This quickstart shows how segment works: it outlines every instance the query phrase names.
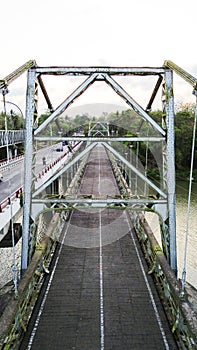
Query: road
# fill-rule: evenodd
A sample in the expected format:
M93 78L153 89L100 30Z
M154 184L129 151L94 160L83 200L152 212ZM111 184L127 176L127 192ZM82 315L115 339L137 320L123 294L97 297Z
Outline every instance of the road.
M24 159L21 159L21 160L14 164L14 161L10 160L10 165L3 167L2 166L1 172L3 175L3 180L0 184L0 202L1 202L6 198L10 196L13 193L19 188L23 186L24 180ZM61 156L64 151L64 154L67 150L67 146L63 146L63 152L57 152L56 149L57 147L61 146L61 144L57 144L52 146L43 148L41 150L37 151L36 157L35 172L37 175L45 167L43 164L43 157L45 157L46 161L46 165L48 165Z

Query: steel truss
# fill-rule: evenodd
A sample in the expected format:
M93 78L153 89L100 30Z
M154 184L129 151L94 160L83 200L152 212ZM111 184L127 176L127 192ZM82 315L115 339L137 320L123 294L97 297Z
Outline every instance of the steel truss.
M96 206L103 205L130 205L137 210L146 209L146 205L152 204L152 208L159 212L162 222L161 226L166 228L163 231L165 245L164 251L169 262L173 270L176 271L176 240L175 201L174 139L174 125L172 71L167 66L156 68L138 67L42 67L34 66L28 69L28 75L26 105L26 141L25 164L24 200L23 223L22 267L22 270L26 270L28 263L29 235L32 203L64 203L64 205L71 206L84 203ZM148 123L157 133L158 137L113 137L106 135L99 137L71 137L61 137L61 140L65 140L69 141L74 140L88 141L89 145L86 149L68 163L62 169L43 185L35 190L33 179L34 160L32 155L36 141L50 139L39 135L54 119L58 126L58 116L64 112L68 107L72 103L92 85L96 81L102 81L106 83L142 118L142 122ZM82 198L64 198L60 200L56 199L39 198L42 191L71 167L76 162L91 150L98 142L102 142L106 149L122 162L148 185L152 187L159 195L159 199L134 197L117 199L118 198L92 198L88 199ZM166 154L164 162L164 188L160 188L156 186L144 175L126 159L119 154L113 147L108 144L112 141L137 141L160 142L164 144L164 154ZM143 109L114 79L115 76L131 76L133 75L141 78L148 75L159 76L146 110ZM53 107L42 79L44 75L69 76L85 76L84 82L74 91L55 109ZM159 88L162 83L165 100L164 108L165 120L165 128L157 124L148 114ZM37 91L39 87L43 94L51 114L38 128L37 124L37 102L38 104ZM60 138L53 137L52 140L60 140Z

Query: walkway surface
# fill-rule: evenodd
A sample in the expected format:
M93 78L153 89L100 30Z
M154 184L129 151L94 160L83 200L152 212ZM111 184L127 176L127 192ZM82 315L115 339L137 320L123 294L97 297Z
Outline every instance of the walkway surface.
M64 229L62 241L59 245L50 268L50 272L45 281L27 331L20 349L53 350L65 349L72 350L131 350L144 349L148 350L177 349L151 276L147 274L147 267L142 254L130 220L125 210L115 209L77 209L72 212L69 220ZM80 189L83 194L94 194L98 196L119 194L106 152L102 146L97 146L91 153Z

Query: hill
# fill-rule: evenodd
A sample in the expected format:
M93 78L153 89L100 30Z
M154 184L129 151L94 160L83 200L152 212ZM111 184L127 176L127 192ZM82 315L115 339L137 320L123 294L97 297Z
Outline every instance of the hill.
M77 115L84 115L82 114L88 115L91 117L95 116L96 117L100 117L110 113L119 111L120 112L124 110L129 109L129 106L128 108L123 106L112 104L99 103L95 103L93 104L86 104L70 108L69 108L61 115L64 117L68 116L69 117L74 117Z

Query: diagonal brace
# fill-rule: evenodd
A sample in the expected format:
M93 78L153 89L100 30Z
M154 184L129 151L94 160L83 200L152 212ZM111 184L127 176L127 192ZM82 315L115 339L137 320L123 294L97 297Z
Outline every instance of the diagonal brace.
M92 143L86 147L83 151L72 160L68 163L58 172L54 175L47 181L43 184L32 194L32 198L34 198L47 187L60 176L66 171L73 165L82 158L89 152L98 144L96 143Z
M94 73L85 80L69 97L61 104L57 107L57 108L44 122L35 130L34 135L36 135L46 127L53 119L59 115L64 112L64 111L70 104L74 102L74 100L80 96L96 79L98 75L98 73Z
M151 187L159 193L163 198L167 198L167 195L151 181L144 175L135 167L129 162L118 152L107 143L102 143L105 148L107 149L119 159L127 166L144 181Z
M105 80L116 92L118 94L136 111L137 111L139 115L145 119L145 120L151 124L154 129L164 136L165 136L165 131L152 119L138 103L121 87L114 79L107 74L103 74L103 77Z

